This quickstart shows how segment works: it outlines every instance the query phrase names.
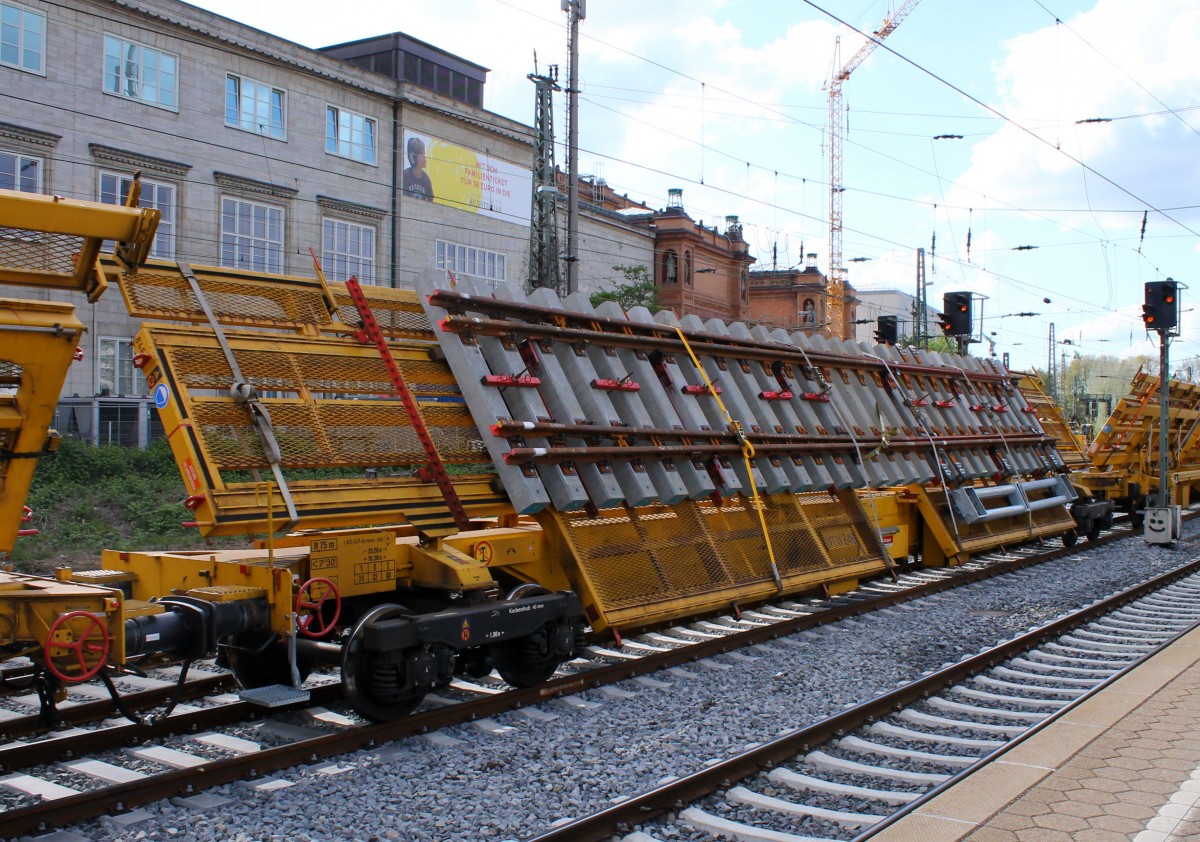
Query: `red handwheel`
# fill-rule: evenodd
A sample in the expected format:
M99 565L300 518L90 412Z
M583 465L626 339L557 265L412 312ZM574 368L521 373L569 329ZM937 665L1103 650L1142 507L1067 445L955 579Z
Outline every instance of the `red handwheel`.
M110 640L107 628L100 618L86 611L74 611L62 615L51 625L44 646L46 668L55 676L66 683L77 683L89 680L97 675L107 663L110 647ZM77 622L74 627L83 629L80 634L67 625L75 620L85 620L81 627ZM62 641L55 638L62 632L70 635L72 640ZM60 667L56 660L66 658L68 662ZM96 662L89 668L88 663L93 657Z
M295 612L297 616L297 626L300 633L310 638L321 638L330 632L335 626L340 615L341 605L340 596L335 584L330 579L318 577L309 580L302 585L296 595L295 602ZM334 606L332 617L326 620L322 608L332 598ZM315 601L311 595L315 585L322 585L326 588Z

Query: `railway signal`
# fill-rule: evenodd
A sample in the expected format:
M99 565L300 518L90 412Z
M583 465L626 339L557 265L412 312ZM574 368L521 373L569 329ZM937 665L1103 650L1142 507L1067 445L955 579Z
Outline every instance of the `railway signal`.
M874 334L875 341L880 344L895 345L898 340L898 316L879 316L877 322L877 328Z
M1171 279L1165 281L1147 282L1145 286L1145 294L1142 318L1148 330L1168 331L1176 327L1178 320L1178 283Z
M972 294L968 292L949 292L944 294L943 307L943 312L938 314L939 324L945 335L955 337L970 336L972 331L972 311L971 306Z

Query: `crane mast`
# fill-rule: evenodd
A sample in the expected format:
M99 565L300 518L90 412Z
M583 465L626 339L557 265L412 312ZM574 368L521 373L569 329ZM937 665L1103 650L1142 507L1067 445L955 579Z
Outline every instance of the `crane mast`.
M842 100L842 86L854 70L864 63L880 42L890 35L921 0L905 0L862 47L839 70L840 54L840 37L836 40L833 66L835 70L829 82L829 175L830 201L829 205L830 245L828 318L831 332L836 337L845 338L844 309L846 273L842 258L842 195L845 189L842 182L843 166L842 149L844 134L844 114Z

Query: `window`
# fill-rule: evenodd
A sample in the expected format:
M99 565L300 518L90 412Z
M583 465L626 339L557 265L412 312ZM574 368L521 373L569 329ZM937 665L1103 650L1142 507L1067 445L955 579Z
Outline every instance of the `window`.
M150 253L151 257L169 259L174 257L175 186L169 184L142 178L140 206L160 210L161 217ZM99 176L99 202L123 206L133 181L132 176L102 171Z
M106 34L105 39L104 72L104 88L106 92L169 108L176 109L177 71L177 59L173 56L148 47Z
M221 243L220 266L245 270L278 273L283 272L284 222L284 212L282 208L223 196L221 206Z
M229 74L226 81L225 124L229 126L266 135L281 140L285 140L285 110L286 92L247 78Z
M8 2L0 2L0 64L37 73L44 73L45 37L46 22L44 15Z
M133 347L132 340L100 337L99 342L99 365L97 386L100 394L131 396L145 394L144 377L133 367Z
M326 149L328 153L374 165L376 158L375 121L359 114L329 106L327 110Z
M470 275L484 280L493 290L497 283L506 280L506 253L494 252L439 240L436 243L436 268L460 275Z
M42 159L15 153L0 152L0 188L25 192L42 192Z
M353 276L361 283L374 284L375 252L376 231L374 227L324 218L322 229L322 264L331 280L344 281Z

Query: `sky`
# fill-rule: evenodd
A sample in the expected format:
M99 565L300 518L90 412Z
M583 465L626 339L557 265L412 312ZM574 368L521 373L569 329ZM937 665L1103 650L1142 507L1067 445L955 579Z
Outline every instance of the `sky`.
M946 291L975 292L979 332L1017 368L1046 368L1053 323L1056 355L1158 356L1157 334L1147 335L1140 317L1145 282L1172 278L1181 283L1181 336L1171 342L1172 369L1200 364L1200 334L1194 299L1200 292L1200 107L1200 7L1192 0L922 0L843 85L846 129L843 151L843 252L849 280L858 289L893 288L915 293L917 248L925 248L928 299L937 310ZM680 188L690 217L723 228L726 215L738 215L759 268L802 265L804 252L815 252L822 271L828 270L828 81L837 54L844 65L876 30L898 5L880 0L671 0L590 0L580 30L580 170L655 208L665 207L669 188ZM557 0L458 0L436 3L341 0L336 9L313 0L200 0L196 5L306 46L319 47L399 30L489 68L484 107L525 124L533 122L533 87L525 75L556 63L566 87L566 18ZM556 101L556 129L565 140L565 96Z

